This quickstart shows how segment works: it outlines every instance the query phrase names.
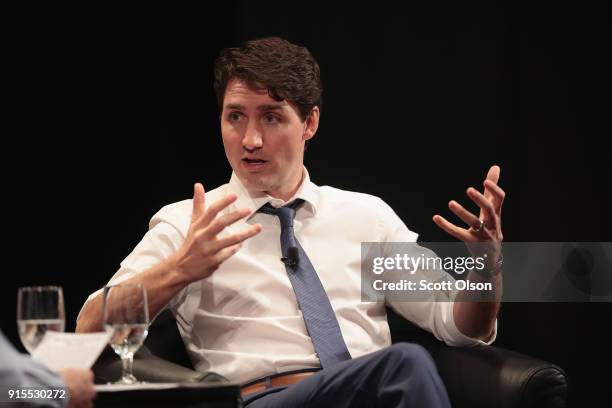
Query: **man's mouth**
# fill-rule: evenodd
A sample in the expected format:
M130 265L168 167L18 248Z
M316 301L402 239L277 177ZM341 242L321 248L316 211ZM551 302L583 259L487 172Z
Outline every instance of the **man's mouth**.
M244 158L243 161L249 164L262 164L267 162L266 160L258 159Z

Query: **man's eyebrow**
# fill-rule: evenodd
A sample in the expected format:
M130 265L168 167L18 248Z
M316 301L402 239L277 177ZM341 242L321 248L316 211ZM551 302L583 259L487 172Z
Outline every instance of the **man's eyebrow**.
M225 109L230 110L244 110L244 106L243 105L231 103L232 104L227 104L225 107Z
M282 109L284 105L280 104L268 104L264 105L259 105L257 108L258 111L281 110ZM234 103L230 103L225 106L225 109L230 110L245 110L245 107L243 105Z
M261 105L256 108L260 111L278 110L280 110L282 109L284 105L278 104L269 104L265 105Z

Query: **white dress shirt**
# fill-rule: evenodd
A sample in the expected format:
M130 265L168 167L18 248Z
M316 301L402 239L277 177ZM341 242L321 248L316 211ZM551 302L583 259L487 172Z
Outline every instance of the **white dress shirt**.
M221 237L240 231L249 224L259 223L263 227L261 233L247 240L239 251L220 266L210 277L190 284L168 304L176 317L181 334L195 368L200 371L214 371L233 381L242 382L279 372L320 366L284 265L281 261L280 224L277 216L255 212L248 219L237 222L223 231ZM391 344L390 330L387 322L384 302L361 302L361 242L415 242L418 234L411 232L387 204L375 196L316 185L311 181L305 168L302 184L290 202L299 197L306 202L296 211L294 223L295 234L311 261L328 295L350 354L353 358L376 351ZM191 199L164 206L151 220L149 230L110 281L116 284L161 262L179 249L185 238L191 221L192 203ZM453 319L453 302L387 302L395 311L450 345L461 346L492 343L496 334L486 343L463 335L457 328ZM227 194L235 193L238 199L219 215L242 208L256 210L268 202L277 207L284 205L283 201L264 194L248 192L236 175L232 174L230 182L206 193L206 202L210 203Z

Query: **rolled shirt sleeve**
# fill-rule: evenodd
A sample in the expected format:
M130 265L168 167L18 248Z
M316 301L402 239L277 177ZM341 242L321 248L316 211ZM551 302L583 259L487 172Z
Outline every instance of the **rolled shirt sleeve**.
M435 291L435 297L428 301L404 301L385 299L386 304L399 314L420 327L430 332L438 339L451 346L465 346L488 345L494 343L497 333L497 319L496 319L493 333L489 339L485 341L467 336L458 329L455 323L453 313L454 301L458 293L456 290L449 293L442 291ZM379 220L379 227L383 242L391 244L405 242L416 243L418 236L415 232L409 230L405 224L389 206L385 204ZM429 273L437 273L447 279L451 278L444 270L426 272ZM433 257L435 254L426 247L422 250L430 252ZM423 273L421 270L415 273Z
M148 231L128 256L122 261L118 270L106 285L114 285L119 284L164 261L178 250L184 241L189 225L187 220L179 214L175 214L178 210L176 205L164 207L150 219ZM185 296L185 290L181 290L164 308L173 308L176 304L180 303ZM85 305L103 292L102 288L90 294L79 314L79 318ZM179 202L179 206L190 205L191 199L188 203Z

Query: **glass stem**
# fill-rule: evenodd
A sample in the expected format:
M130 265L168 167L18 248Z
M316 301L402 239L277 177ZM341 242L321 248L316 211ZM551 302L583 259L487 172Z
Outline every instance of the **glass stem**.
M131 379L133 376L132 372L133 366L133 355L134 354L130 353L126 355L121 357L123 369L123 372L122 377Z

